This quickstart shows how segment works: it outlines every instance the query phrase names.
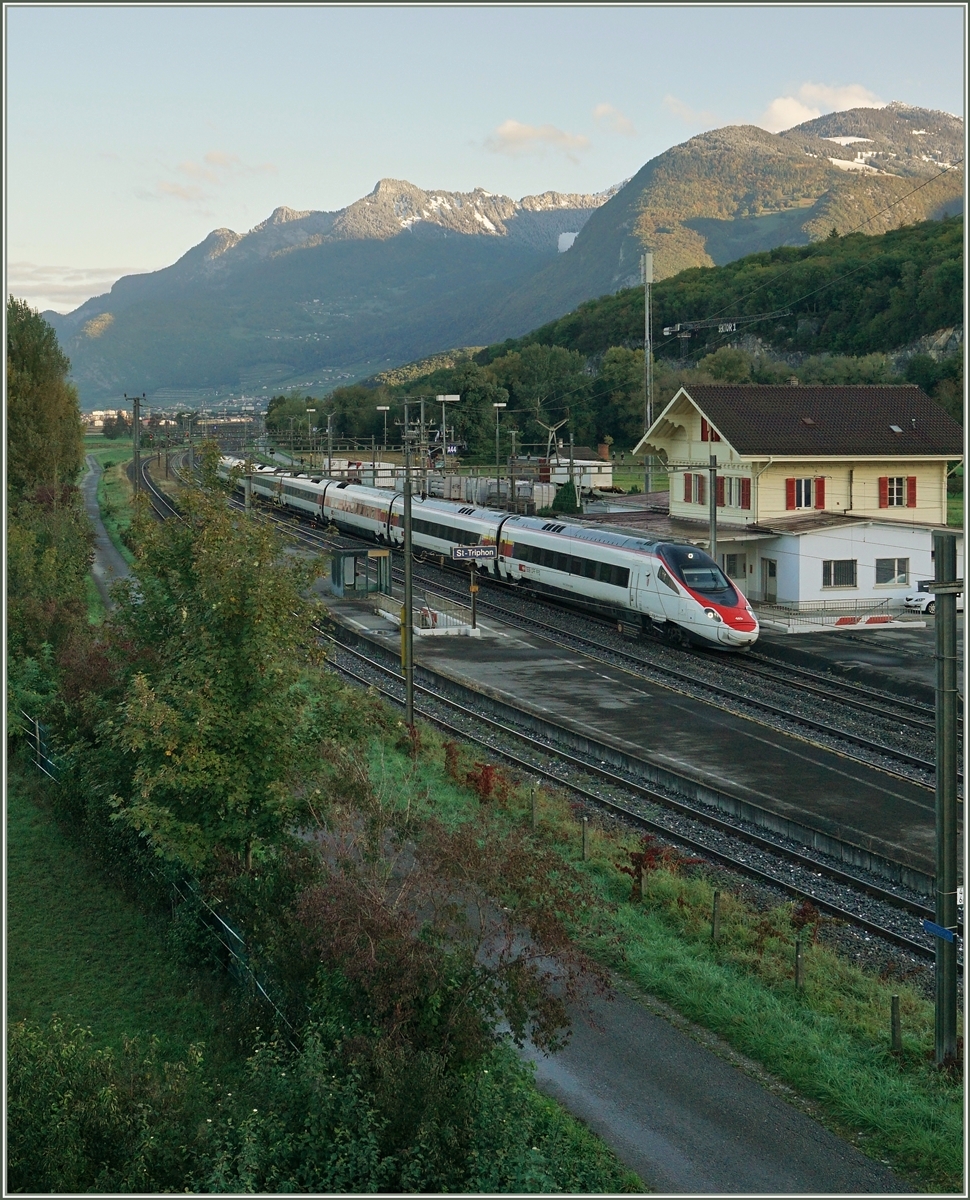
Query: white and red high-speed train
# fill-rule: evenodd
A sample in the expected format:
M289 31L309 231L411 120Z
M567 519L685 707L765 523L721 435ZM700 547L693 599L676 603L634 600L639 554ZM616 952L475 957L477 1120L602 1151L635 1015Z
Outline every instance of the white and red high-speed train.
M488 568L495 577L512 585L543 592L674 641L698 643L729 649L746 649L758 639L759 624L744 596L707 553L687 542L649 540L610 530L415 496L412 505L412 541L417 551L450 559L453 546L495 545L497 556ZM403 497L400 493L337 480L282 475L270 467L253 470L253 493L341 530L399 547L403 542ZM223 458L222 475L243 466L241 460Z

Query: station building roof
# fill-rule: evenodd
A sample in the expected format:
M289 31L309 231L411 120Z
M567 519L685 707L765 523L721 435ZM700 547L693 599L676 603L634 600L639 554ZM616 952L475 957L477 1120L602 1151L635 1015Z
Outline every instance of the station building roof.
M649 443L679 398L685 395L719 433L741 456L871 457L963 456L963 428L935 401L915 385L778 386L758 385L690 385L679 390L640 444Z

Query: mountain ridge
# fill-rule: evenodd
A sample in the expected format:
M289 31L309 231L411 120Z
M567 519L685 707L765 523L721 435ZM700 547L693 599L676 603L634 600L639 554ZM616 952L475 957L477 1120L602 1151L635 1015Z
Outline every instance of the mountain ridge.
M776 135L754 126L729 126L699 134L649 160L628 181L595 194L547 192L515 199L478 188L465 192L421 188L405 180L381 179L369 194L333 213L280 206L245 234L218 228L169 266L151 274L124 277L68 315L46 314L66 347L85 403L125 389L208 388L220 392L332 386L460 345L485 345L521 335L592 299L638 281L640 255L650 247L657 281L689 267L712 266L780 245L801 245L858 227L874 233L962 209L962 172L952 165L962 154L962 120L897 102L883 110L857 109L821 117ZM568 250L558 252L563 233L577 234Z

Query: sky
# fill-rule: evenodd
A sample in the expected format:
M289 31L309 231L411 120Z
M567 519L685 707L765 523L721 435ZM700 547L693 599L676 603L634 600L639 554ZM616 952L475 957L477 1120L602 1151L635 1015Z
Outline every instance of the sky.
M8 291L41 309L69 312L125 274L168 266L217 227L246 232L282 204L298 210L338 210L369 193L381 178L405 179L423 188L469 191L477 186L516 198L549 190L596 193L629 178L650 158L702 131L728 124L756 124L776 132L827 111L899 101L963 116L965 5L420 5L7 5L5 9L5 261Z

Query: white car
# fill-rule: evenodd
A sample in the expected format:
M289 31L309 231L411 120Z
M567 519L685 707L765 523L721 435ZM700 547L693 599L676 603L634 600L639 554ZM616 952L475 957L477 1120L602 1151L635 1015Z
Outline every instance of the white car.
M936 599L933 592L915 592L907 595L904 600L904 605L907 610L916 611L931 615L935 614L936 608ZM962 612L964 607L964 598L962 593L957 595L956 607L958 612Z

